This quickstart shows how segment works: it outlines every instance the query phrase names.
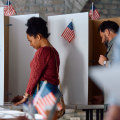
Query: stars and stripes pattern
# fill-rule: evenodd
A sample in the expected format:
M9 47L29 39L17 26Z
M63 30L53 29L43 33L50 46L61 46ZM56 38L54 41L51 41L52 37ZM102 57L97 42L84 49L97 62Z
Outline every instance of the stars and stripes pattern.
M7 2L4 8L4 15L7 16L11 16L15 14L16 14L16 12L13 7L10 1L7 1Z
M73 27L73 23L71 21L64 31L61 36L70 43L75 37L74 28Z
M100 18L100 15L95 7L95 6L94 4L92 8L91 6L91 10L89 11L89 15L90 19L95 20L96 20Z
M52 108L54 105L56 101L56 98L54 94L45 86L42 92L43 93L38 92L33 101L33 103L38 113L42 115L44 120L45 118L46 120L46 116L47 117L45 108L48 107L50 107L52 110ZM62 109L61 103L60 105L58 102L57 107L57 109L60 110Z

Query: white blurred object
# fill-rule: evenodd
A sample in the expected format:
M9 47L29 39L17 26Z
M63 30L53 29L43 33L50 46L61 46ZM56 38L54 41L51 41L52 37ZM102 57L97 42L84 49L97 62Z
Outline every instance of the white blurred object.
M0 109L0 118L4 119L11 118L15 118L19 116L25 116L26 115L30 120L31 116L29 116L29 114L24 113L26 112L21 112L16 110L12 110L1 108ZM41 120L44 118L42 116L38 114L34 114L35 120Z
M35 109L33 105L29 102L28 106L27 104L23 104L23 110L29 118L29 119L33 119L34 120L35 118L34 113L35 115Z
M38 114L36 114L34 115L36 120L42 120L43 119L42 115Z
M23 112L18 111L14 110L2 109L4 108L0 109L0 118L5 118L3 119L8 118L14 118L20 116L24 116L26 114Z
M108 68L104 67L100 67L100 66L90 68L90 76L95 83L103 90L104 90L105 94L107 94L108 95L106 99L108 99L109 96L111 96L116 100L114 101L119 101L119 105L120 103L120 94L119 96L120 92L119 93L120 89L120 62L119 64L115 64Z

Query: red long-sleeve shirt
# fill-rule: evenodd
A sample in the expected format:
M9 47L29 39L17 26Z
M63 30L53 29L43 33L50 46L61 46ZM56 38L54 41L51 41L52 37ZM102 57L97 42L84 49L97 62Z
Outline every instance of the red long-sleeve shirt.
M31 95L36 87L36 86L39 81L43 81L46 80L50 83L54 85L58 85L59 83L57 69L58 69L59 71L59 63L60 65L59 55L57 51L56 52L55 48L53 48L46 46L48 47L42 47L37 50L32 61L31 60L30 66L31 70L30 77L27 87L26 92L30 95ZM56 67L56 60L57 62L57 68ZM55 57L56 55L56 59Z

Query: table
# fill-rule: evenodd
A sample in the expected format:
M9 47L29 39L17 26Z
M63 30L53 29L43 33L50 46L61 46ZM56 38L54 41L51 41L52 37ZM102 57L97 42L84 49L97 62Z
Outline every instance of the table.
M13 106L10 102L6 103L4 105L0 105L0 118L6 119L9 118L15 118L19 116L23 116L27 115L28 119L30 116L31 115L25 112L23 112L23 106L21 105L17 106ZM35 119L37 120L41 120L44 118L39 114L34 114Z
M77 105L77 109L80 109L86 112L86 120L93 120L93 112L95 109L96 113L96 120L103 120L104 115L104 111L106 111L106 105Z
M96 120L103 120L104 116L104 112L108 111L107 110L108 104L103 104L105 105L66 105L66 109L70 109L81 110L86 112L86 120L93 120L93 111L96 111Z

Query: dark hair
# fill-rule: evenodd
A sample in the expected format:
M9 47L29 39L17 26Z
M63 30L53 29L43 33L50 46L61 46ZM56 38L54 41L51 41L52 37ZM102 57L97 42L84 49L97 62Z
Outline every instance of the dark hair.
M119 29L119 25L115 22L111 21L107 20L109 21L103 21L100 25L98 30L102 32L106 31L105 30L105 29L109 29L113 31L115 33L117 33Z
M27 24L26 24L28 28L27 27L26 33L30 35L31 36L37 37L36 36L38 35L36 34L41 34L43 37L48 38L50 34L48 33L48 29L46 25L47 25L47 22L41 18L39 17L33 17L29 19L28 18Z

